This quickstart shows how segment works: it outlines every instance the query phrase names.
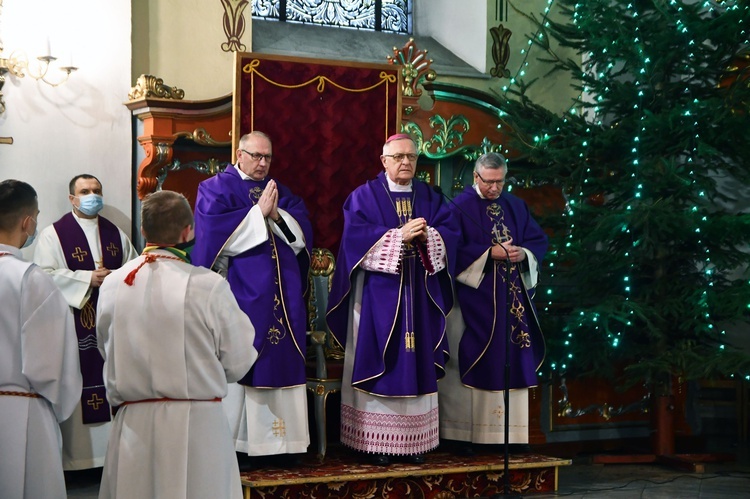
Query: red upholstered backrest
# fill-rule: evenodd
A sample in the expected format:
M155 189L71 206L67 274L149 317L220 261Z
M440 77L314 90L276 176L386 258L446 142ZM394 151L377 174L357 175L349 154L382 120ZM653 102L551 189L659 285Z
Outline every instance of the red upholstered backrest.
M343 226L342 205L351 191L379 173L383 167L379 159L386 137L400 130L400 67L383 64L366 64L244 53L239 53L236 60L235 77L233 138L235 151L241 136L255 130L269 134L273 144L273 158L270 175L291 188L293 192L303 198L311 215L314 232L314 245L337 252Z

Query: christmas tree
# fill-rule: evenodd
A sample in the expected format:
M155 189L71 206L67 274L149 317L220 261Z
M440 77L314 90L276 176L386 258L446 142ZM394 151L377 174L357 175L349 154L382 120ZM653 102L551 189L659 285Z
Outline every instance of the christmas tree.
M538 30L528 41L543 62L572 76L580 96L562 115L548 111L526 96L531 83L518 74L503 90L503 127L514 140L514 145L534 166L533 181L559 184L567 202L564 215L542 220L553 232L544 285L537 290L537 302L547 323L548 353L545 369L576 373L615 374L613 366L623 367L627 384L668 381L672 376L692 379L723 375L747 375L750 371L749 357L726 341L725 326L750 318L750 215L740 204L750 182L750 14L749 1L606 0L558 0L553 7L562 9L564 21L552 22L546 12L534 17ZM579 54L575 59L557 57L550 40Z

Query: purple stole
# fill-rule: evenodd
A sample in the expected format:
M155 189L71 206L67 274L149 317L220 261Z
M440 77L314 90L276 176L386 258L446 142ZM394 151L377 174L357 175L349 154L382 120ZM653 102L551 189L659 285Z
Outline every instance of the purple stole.
M538 385L536 372L545 358L545 344L532 301L522 281L517 264L511 264L509 285L505 261L493 260L485 269L485 275L477 290L457 282L457 295L466 326L459 343L458 357L462 383L470 387L495 391L505 389L504 368L507 314L511 313L510 322L511 347L510 356L510 389L523 388ZM459 275L486 252L494 242L512 237L513 244L530 250L541 264L547 248L547 236L532 217L526 204L519 198L505 192L496 200L481 199L472 186L468 186L454 201L464 212L454 208L454 215L460 220L462 236L457 259L456 271Z
M240 307L250 318L255 329L254 346L260 355L251 369L238 383L260 388L279 388L302 385L306 382L305 365L307 321L307 307L304 297L307 285L307 276L312 245L312 228L303 200L277 181L279 196L278 205L295 219L302 229L308 249L297 255L285 241L270 231L267 241L238 255L228 258L227 280ZM212 268L226 242L258 200L268 181L243 180L232 164L225 171L200 183L195 207L195 224L196 242L190 257L194 265Z
M103 359L97 348L96 327L96 311L99 288L93 288L90 298L81 309L72 308L78 340L80 364L83 381L81 401L83 424L89 424L110 421L110 410L103 381ZM85 234L72 213L68 213L53 224L59 239L68 269L73 270L93 270L97 268L92 256ZM122 266L123 250L120 234L116 226L99 215L98 222L102 253L102 267L113 270Z
M453 292L451 281L451 267L458 235L456 224L442 198L421 181L413 180L411 193L390 193L383 172L377 178L358 188L350 195L344 206L344 230L331 290L327 320L332 333L338 342L344 345L350 320L349 314L353 277L364 257L389 229L400 227L405 219L399 206L412 205L408 218L424 217L429 225L439 232L446 246L449 267L436 274L429 275L425 267L426 253L419 243L404 251L399 275L367 271L364 280L358 336L353 366L352 386L375 395L390 396L415 396L437 392L437 380L444 375L444 365L449 356L445 328L445 317L452 306Z

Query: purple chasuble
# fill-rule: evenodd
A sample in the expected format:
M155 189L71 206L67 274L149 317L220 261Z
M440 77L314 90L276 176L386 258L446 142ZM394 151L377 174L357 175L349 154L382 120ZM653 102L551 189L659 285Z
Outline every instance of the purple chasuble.
M305 298L310 255L312 244L312 229L306 208L301 198L292 194L289 188L277 182L279 196L278 207L291 215L302 229L307 247L298 256L284 240L269 230L268 240L238 255L228 258L227 280L240 307L252 321L256 333L254 343L259 355L252 368L238 383L259 388L279 388L302 385L306 382L305 368L307 309ZM209 268L213 267L224 245L259 199L269 179L258 181L242 179L233 165L228 165L224 171L200 183L195 208L195 245L191 254L192 264Z
M353 369L352 386L375 395L392 396L412 396L436 393L438 379L444 375L444 365L449 356L447 340L445 336L445 318L453 304L452 268L458 234L456 222L440 195L431 190L428 185L415 179L410 193L390 193L384 172L353 191L344 204L344 229L330 296L327 318L332 334L341 345L345 346L354 274L358 271L366 271L361 299L361 311ZM357 268L365 256L389 229L401 227L407 219L424 217L429 226L437 230L445 243L449 267L431 276L425 268L426 249L422 243L404 246L398 274L368 271Z
M110 409L106 399L106 393L103 383L103 359L97 348L96 329L96 312L99 288L93 288L89 299L81 309L72 308L78 341L80 364L83 381L81 403L83 424L89 424L110 421ZM89 245L84 232L72 213L68 213L53 224L61 245L68 269L73 271L82 270L93 270L102 267L112 270L122 267L123 253L122 242L118 228L105 218L98 216L98 224L102 262L94 262Z
M507 314L510 310L511 349L510 356L510 389L523 388L538 385L536 373L545 356L545 344L533 304L519 274L519 264L511 264L510 287L506 282L506 261L493 260L486 269L478 290L457 282L457 295L466 327L459 343L458 357L462 383L473 388L497 391L505 388L504 374ZM512 237L514 245L524 247L533 253L540 266L547 249L547 236L531 215L525 201L504 191L496 200L482 199L471 185L453 200L463 211L453 208L455 217L461 222L461 237L457 258L456 273L460 274L485 253L497 241ZM485 230L479 230L478 222Z

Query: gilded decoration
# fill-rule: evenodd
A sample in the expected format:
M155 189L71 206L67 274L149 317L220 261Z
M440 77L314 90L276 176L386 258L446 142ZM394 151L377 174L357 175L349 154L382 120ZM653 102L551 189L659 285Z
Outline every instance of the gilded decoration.
M510 77L510 72L507 68L507 64L510 56L510 47L509 42L512 32L501 25L489 29L493 42L491 53L495 66L489 70L492 77L505 78Z
M313 248L313 250L310 267L310 273L314 276L330 277L334 271L334 257L331 251L325 248ZM330 290L330 282L329 284L329 292Z
M410 38L408 42L400 49L393 47L393 56L387 56L388 61L392 64L402 66L401 72L403 77L402 91L403 105L403 109L406 115L412 114L416 110L418 98L422 95L422 91L418 86L427 81L434 81L436 78L436 72L430 68L433 60L427 58L427 50L421 50L417 48L413 38Z
M425 140L421 128L416 124L412 122L406 123L403 127L404 132L410 134L416 140L418 153L424 155L429 158L436 159L442 158L455 153L459 151L462 144L464 135L468 132L470 127L468 119L462 115L454 115L447 119L439 115L435 115L429 118L430 127L435 131L431 138Z
M326 248L313 248L310 261L310 266L308 279L309 283L308 287L309 291L308 306L308 322L311 332L311 339L313 343L325 346L325 357L331 359L343 359L343 352L331 339L325 331L317 331L315 325L320 320L320 313L325 311L319 309L317 298L317 293L324 291L315 286L315 280L325 279L326 292L330 292L332 282L331 277L335 268L335 259L333 253Z
M253 59L242 67L242 72L252 75L253 78L258 77L270 84L277 87L288 89L295 89L305 87L309 85L315 84L318 93L322 93L326 90L326 86L329 85L345 92L356 93L364 93L383 86L385 94L385 100L387 103L390 87L390 85L397 83L397 76L385 71L380 72L376 81L371 85L361 88L354 88L346 87L336 82L325 76L321 75L316 76L306 81L293 84L284 84L271 79L260 71L261 60L257 59ZM250 113L251 113L250 122L254 124L254 118L253 111L255 107L254 96L251 92ZM384 122L389 124L388 108L386 105Z
M366 92L384 84L387 92L388 84L396 83L397 79L394 75L383 72L380 73L378 81L370 86L362 88L350 88L342 86L325 76L316 76L307 81L296 84L283 84L272 80L260 72L258 69L261 63L260 59L254 59L249 63L245 64L242 69L244 73L253 74L258 76L270 84L283 88L291 89L304 87L314 83L317 85L317 91L322 94L325 90L326 84L329 84L341 90L348 92Z
M200 173L210 176L212 176L220 172L225 163L222 162L215 158L211 158L206 161L194 161L186 163L181 163L178 159L174 159L171 163L162 167L156 176L157 186L157 190L161 190L164 182L167 176L170 172L191 169L195 170Z
M223 52L240 52L246 50L246 46L241 41L246 25L243 13L249 2L246 0L220 0L224 9L223 20L223 26L224 32L228 40L220 45Z
M208 132L203 128L197 128L192 132L179 132L173 135L175 138L182 137L191 140L197 144L203 146L219 146L217 147L232 146L232 140L224 141L218 141L212 138Z
M128 95L128 100L132 101L145 98L158 98L180 100L184 99L185 95L184 90L174 87L170 87L164 84L163 79L157 77L152 75L140 75L135 86L132 87Z
M496 144L491 141L488 137L484 137L479 147L473 148L467 148L463 153L465 158L470 161L474 161L484 154L492 152L501 153L502 155L503 149L502 144Z
M601 404L592 404L584 408L575 409L569 397L565 378L561 378L560 383L560 389L562 396L558 403L558 417L575 418L588 414L597 414L608 421L614 417L636 412L643 413L647 413L650 405L651 394L646 390L644 397L633 403L615 408L611 405L605 402Z

